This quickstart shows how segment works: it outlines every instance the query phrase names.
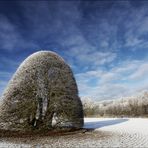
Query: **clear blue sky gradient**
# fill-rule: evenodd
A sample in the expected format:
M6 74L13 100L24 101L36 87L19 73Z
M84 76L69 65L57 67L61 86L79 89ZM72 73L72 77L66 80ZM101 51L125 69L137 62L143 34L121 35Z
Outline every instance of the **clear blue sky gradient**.
M134 95L143 91L147 91L148 87L148 1L138 1L118 0L110 1L112 0L84 1L77 0L71 1L0 1L0 96L8 83L8 82L22 61L28 56L34 52L41 50L48 50L55 51L63 57L71 67L73 71L77 81L80 97L90 97L96 100L114 99L122 97Z

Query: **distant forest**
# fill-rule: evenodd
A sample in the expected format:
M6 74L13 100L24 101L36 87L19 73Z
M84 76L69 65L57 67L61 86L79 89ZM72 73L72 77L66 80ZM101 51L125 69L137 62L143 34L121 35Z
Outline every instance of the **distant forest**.
M85 117L148 117L148 92L146 92L142 94L142 95L134 97L124 98L116 100L105 101L95 102L88 98L82 100L83 104L84 113Z

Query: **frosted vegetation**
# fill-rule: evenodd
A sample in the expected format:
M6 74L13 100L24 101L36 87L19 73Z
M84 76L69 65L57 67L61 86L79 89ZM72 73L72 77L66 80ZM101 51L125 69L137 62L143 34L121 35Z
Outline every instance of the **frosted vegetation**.
M83 113L82 104L80 99L78 95L78 91L75 79L71 70L68 64L59 56L55 53L48 51L42 51L35 53L28 57L19 67L16 72L13 76L4 92L2 96L3 101L0 107L0 121L4 124L4 128L11 129L31 130L34 129L49 129L61 127L66 127L79 128L83 126Z
M147 117L148 115L148 92L146 92L138 96L125 98L114 100L107 101L103 101L97 102L93 101L89 98L82 99L83 102L84 114L87 117L123 117L143 117L141 116Z

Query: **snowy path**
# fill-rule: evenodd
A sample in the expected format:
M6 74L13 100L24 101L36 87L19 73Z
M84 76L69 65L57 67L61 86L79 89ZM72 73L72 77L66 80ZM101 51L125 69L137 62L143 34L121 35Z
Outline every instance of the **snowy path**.
M20 148L27 147L25 148L32 147L43 148L43 147L47 148L52 147L82 147L131 147L143 147L148 147L148 119L140 118L89 118L85 118L85 123L84 128L95 129L92 132L80 133L73 135L62 136L54 137L46 137L38 138L33 140L27 139L21 139L19 140L17 139L12 142L3 140L0 139L0 148L5 148L9 147L12 148L16 147Z

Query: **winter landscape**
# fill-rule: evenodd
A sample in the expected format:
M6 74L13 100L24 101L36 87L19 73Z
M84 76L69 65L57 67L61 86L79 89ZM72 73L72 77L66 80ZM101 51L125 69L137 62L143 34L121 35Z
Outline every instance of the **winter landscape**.
M133 147L142 148L148 147L148 0L43 0L10 0L0 0L0 148L61 148L108 147L125 147L129 148Z
M147 97L148 99L148 94L145 93L140 96L134 98L127 98L120 100L94 102L89 99L83 100L84 112L85 116L91 116L91 118L85 117L84 120L84 125L82 129L74 131L58 133L48 134L26 135L20 135L12 134L12 136L8 134L0 134L0 147L12 147L16 148L23 147L27 147L25 148L32 147L61 147L148 147L148 128L147 126L148 122L148 118L143 116L147 115L147 110L143 109L143 105L148 107ZM113 113L112 110L116 110L117 114ZM124 112L128 107L129 112ZM132 104L130 99L134 100ZM136 112L132 112L135 111L134 107L136 108ZM111 116L108 118L105 116ZM115 118L111 118L112 115ZM145 103L140 103L141 101ZM97 118L93 116L98 116Z

